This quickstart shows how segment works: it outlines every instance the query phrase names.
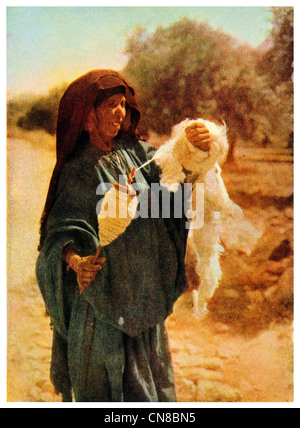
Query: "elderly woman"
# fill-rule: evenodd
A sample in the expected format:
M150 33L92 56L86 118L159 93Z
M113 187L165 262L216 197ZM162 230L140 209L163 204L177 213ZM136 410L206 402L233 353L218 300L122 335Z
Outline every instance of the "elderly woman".
M140 116L134 96L134 91L117 72L110 70L95 70L79 78L70 85L60 101L57 125L57 162L53 173L41 222L41 240L36 272L39 286L52 321L53 339L51 370L51 379L57 391L61 393L64 401L72 401L72 393L78 402L127 401L176 401L171 363L164 323L172 311L174 303L186 288L185 257L187 234L185 218L156 218L135 218L125 232L103 249L98 259L94 261L94 255L99 244L96 206L100 198L96 193L99 184L118 182L120 175L127 176L133 168L137 168L154 156L155 148L138 138L137 128ZM191 143L204 150L209 149L209 133L201 123L187 130L187 137ZM154 163L137 172L135 180L150 190L151 183L159 183L160 171Z

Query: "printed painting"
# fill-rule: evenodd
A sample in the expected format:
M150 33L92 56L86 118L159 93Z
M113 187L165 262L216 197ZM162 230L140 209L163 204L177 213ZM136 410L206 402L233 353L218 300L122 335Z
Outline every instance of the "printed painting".
M102 406L104 402L164 402L200 406L224 404L293 403L294 399L294 201L293 191L294 157L294 8L290 6L217 7L151 6L6 6L7 23L7 402L58 406L63 402L95 402ZM100 216L99 200L106 201L112 196L125 206L125 215ZM157 212L151 212L148 197L157 183ZM103 193L97 185L110 183ZM114 174L124 177L124 183L117 181ZM136 201L146 188L146 198Z

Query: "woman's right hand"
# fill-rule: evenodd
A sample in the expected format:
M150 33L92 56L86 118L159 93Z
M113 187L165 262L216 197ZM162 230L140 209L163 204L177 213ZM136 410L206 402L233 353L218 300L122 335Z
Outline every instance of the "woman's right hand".
M106 261L106 258L102 257L95 258L95 256L80 257L70 245L64 250L64 259L70 267L76 272L77 276L77 280L79 287L80 294L94 281L97 274L102 268Z
M100 257L95 260L94 256L81 257L76 254L70 258L69 266L77 273L77 278L79 289L81 294L94 280L99 271L101 270L106 261L105 257Z

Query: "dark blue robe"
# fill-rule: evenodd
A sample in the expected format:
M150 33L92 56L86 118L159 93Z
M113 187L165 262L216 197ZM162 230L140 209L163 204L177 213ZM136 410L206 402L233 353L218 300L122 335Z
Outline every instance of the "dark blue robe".
M80 295L75 273L67 268L62 256L63 248L70 242L78 254L84 256L95 254L99 244L97 214L96 209L102 196L97 194L98 184L119 182L119 175L128 175L133 167L137 168L153 156L156 149L143 142L131 142L119 140L111 153L107 154L87 142L68 159L61 171L54 204L48 217L45 242L38 259L36 271L39 285L54 328L54 339L51 378L58 391L66 393L69 388L73 389L76 401L175 401L172 367L164 324L165 319L172 313L174 303L186 288L185 259L187 233L186 218L174 218L173 202L174 194L171 194L171 218L163 218L161 211L156 218L135 218L124 233L102 250L101 255L107 259L106 264L91 285ZM159 183L159 171L154 162L136 173L135 181L146 189L151 200L151 183Z

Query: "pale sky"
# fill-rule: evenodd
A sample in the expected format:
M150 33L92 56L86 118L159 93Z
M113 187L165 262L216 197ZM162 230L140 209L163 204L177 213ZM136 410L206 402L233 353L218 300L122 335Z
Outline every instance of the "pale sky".
M257 7L178 7L174 6L164 7L136 7L132 6L120 7L83 6L53 7L44 6L40 7L13 7L7 6L7 88L10 95L22 92L45 92L50 88L64 82L69 82L84 73L95 68L111 68L120 70L125 66L127 59L124 53L127 37L131 35L137 26L142 26L147 28L149 32L153 32L159 26L166 27L183 17L187 17L207 22L214 28L219 28L243 41L246 41L254 46L260 45L270 34L272 15L269 6Z

